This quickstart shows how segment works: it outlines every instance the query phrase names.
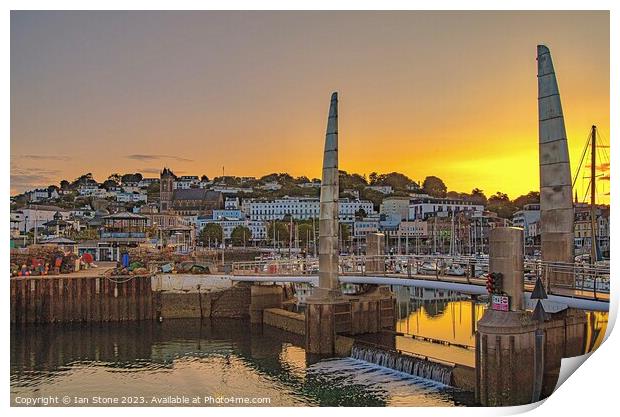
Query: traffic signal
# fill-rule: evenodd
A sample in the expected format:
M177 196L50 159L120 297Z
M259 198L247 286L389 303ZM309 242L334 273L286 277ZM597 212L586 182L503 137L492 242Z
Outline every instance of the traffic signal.
M496 293L500 294L503 293L503 274L501 273L495 273L495 285L494 285Z
M487 291L489 294L493 294L495 291L495 274L491 272L491 273L488 274L486 282L486 287Z
M486 287L489 294L501 294L503 291L503 274L495 272L490 272L487 277Z

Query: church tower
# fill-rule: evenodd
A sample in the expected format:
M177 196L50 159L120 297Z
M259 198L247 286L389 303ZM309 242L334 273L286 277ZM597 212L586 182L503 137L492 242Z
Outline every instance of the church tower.
M168 168L164 168L160 175L160 212L166 212L172 210L173 183L176 177L172 171Z

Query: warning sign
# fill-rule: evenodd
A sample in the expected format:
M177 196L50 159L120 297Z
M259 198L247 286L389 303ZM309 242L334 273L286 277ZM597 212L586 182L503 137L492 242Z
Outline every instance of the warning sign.
M491 306L492 310L501 311L509 311L510 309L510 298L509 296L501 295L492 295L492 301Z

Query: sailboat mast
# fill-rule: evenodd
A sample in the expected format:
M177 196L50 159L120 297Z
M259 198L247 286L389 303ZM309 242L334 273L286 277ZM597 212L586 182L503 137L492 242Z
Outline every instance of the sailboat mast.
M596 230L596 129L597 129L595 125L592 126L591 151L591 185L590 189L591 193L591 211L590 215L591 219L591 263L594 264L597 259Z

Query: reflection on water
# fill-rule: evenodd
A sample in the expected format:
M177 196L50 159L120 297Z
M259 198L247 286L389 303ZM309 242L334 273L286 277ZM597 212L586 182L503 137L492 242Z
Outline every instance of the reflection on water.
M239 320L200 321L196 320L168 320L160 324L151 322L95 325L52 325L16 327L11 330L11 396L13 405L17 397L70 396L91 397L95 396L118 397L130 395L147 398L174 395L195 396L269 398L271 406L298 405L348 405L352 406L417 405L457 405L470 402L471 396L431 382L352 359L326 360L310 365L301 338L269 328L256 329Z
M472 299L468 296L451 291L399 286L391 286L396 299L397 313L396 331L405 335L396 337L396 346L399 350L421 354L434 358L466 365L474 366L476 325L487 307L486 303ZM597 348L604 338L609 313L601 312L586 312L586 339L584 343L583 353L587 353ZM450 344L432 343L438 341L447 342Z
M388 405L435 406L472 404L472 395L429 381L351 358L327 360L313 363L304 350L303 338L266 327L255 328L240 320L168 320L161 323L147 322L115 324L15 326L11 328L10 379L12 404L19 397L62 396L66 395L120 397L129 395L150 398L170 395L228 397L270 398L270 406L315 405L382 406ZM474 366L474 352L476 324L487 305L453 292L394 286L393 291L397 300L396 338L392 334L373 335L379 344L447 362ZM586 336L583 349L585 353L599 346L603 339L607 323L607 313L586 313Z

